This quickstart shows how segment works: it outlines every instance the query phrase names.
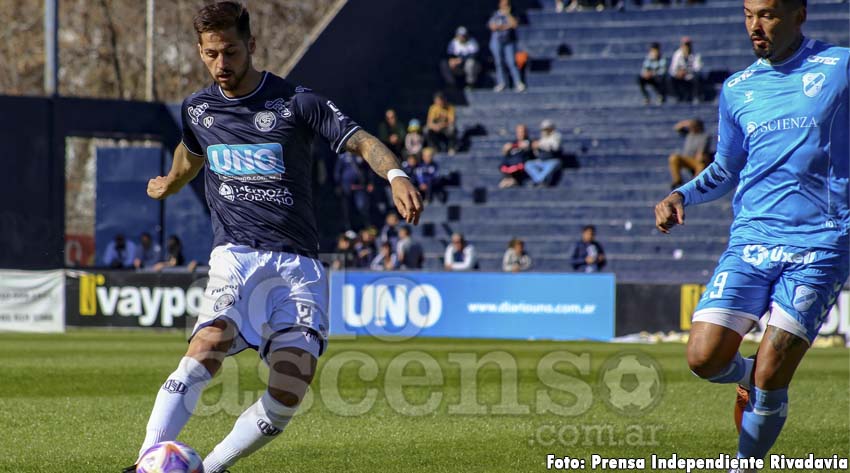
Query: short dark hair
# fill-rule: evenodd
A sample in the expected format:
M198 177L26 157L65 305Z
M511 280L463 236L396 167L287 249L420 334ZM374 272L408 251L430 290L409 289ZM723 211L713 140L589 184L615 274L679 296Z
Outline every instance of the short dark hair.
M200 40L202 33L213 31L223 31L235 27L240 37L246 40L251 37L250 21L249 12L241 3L230 1L224 1L208 5L199 10L194 18L193 23L196 32Z
M655 49L660 51L661 48L660 43L656 42L652 42L651 44L650 42L650 49Z
M596 230L596 227L593 225L585 225L582 230L583 232L586 231L590 230L594 232L595 234Z

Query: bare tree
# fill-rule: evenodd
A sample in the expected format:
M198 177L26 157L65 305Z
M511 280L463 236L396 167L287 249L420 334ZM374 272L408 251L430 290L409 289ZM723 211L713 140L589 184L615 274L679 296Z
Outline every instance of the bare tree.
M145 46L145 2L138 0L61 0L59 4L59 93L63 95L142 100L144 96ZM161 101L176 102L210 81L198 57L196 36L192 27L192 20L197 10L211 0L159 0L156 5L155 46L155 96ZM43 94L43 0L0 0L0 64L0 93L38 95ZM329 11L335 0L293 0L243 1L251 11L253 32L259 42L254 61L258 68L278 72L303 43L304 39Z

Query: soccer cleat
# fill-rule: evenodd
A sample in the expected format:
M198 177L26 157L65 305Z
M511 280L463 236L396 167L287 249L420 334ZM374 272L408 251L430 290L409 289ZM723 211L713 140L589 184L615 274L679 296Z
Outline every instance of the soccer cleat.
M137 469L137 465L133 465L128 467L127 467L122 470L121 473L135 473Z
M742 427L742 422L743 414L749 402L750 395L748 390L739 385L736 388L736 398L734 412L734 420L738 433L740 434Z

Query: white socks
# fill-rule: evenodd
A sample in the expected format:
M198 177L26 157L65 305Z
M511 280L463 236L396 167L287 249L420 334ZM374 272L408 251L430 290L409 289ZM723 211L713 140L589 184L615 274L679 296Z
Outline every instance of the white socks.
M189 419L203 390L212 378L209 372L200 362L190 357L183 357L177 368L162 386L157 396L146 430L146 436L138 457L150 447L158 442L176 440L177 436Z
M220 473L237 462L241 458L251 454L268 443L283 431L299 407L287 407L276 400L266 391L261 398L238 418L231 433L220 443L214 449L204 460L204 472L209 473Z

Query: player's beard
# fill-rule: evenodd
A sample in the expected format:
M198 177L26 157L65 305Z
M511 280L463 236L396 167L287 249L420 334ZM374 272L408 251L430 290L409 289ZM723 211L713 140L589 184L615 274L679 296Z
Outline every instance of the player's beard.
M773 55L775 51L772 43L766 38L760 37L755 38L751 38L751 42L757 39L761 40L765 42L765 47L763 48L757 47L753 42L753 51L756 56L762 59L770 59Z
M232 73L226 82L221 81L218 77L214 77L219 86L222 90L230 92L238 90L250 67L250 63L246 61L245 65L241 70L237 71L227 71Z

